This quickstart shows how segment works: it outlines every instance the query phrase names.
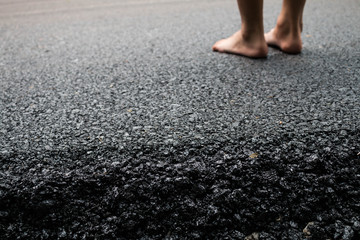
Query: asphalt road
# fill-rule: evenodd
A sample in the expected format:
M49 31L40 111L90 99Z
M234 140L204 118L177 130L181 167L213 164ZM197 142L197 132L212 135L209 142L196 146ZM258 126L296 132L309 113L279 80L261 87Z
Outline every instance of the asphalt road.
M304 13L303 52L299 55L287 55L271 48L267 60L257 60L212 52L211 47L214 42L235 32L240 25L236 2L228 0L122 0L56 0L48 1L0 0L0 239L243 239L251 234L252 239L360 239L360 41L360 3L356 0L309 0ZM267 0L264 7L265 31L273 28L282 1Z

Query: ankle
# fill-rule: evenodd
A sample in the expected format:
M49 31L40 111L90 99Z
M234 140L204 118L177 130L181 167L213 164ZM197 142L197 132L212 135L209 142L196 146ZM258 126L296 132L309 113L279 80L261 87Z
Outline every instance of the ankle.
M263 30L255 29L250 29L245 27L241 29L241 35L242 39L246 42L257 43L265 43L264 35L264 31Z
M293 36L298 37L301 33L301 23L300 25L299 21L295 21L289 20L291 18L287 18L283 16L279 16L279 17L276 24L276 28L275 28L278 33L279 34L283 36Z

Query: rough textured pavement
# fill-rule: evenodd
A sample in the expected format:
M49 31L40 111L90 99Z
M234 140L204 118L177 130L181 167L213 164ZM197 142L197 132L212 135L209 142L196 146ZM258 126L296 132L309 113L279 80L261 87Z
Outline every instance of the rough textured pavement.
M271 48L267 60L256 60L210 52L215 41L236 31L240 24L235 1L213 0L134 0L88 0L48 1L0 0L0 239L301 239L360 239L360 110L360 29L359 0L310 0L305 8L303 41L304 49L302 55L287 55ZM280 1L266 0L264 12L266 31L273 26L280 8Z

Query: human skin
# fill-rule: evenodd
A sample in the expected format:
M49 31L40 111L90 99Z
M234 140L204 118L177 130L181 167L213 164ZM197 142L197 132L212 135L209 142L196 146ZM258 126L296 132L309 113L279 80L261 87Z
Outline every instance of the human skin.
M263 16L263 0L237 0L238 5L241 18L241 29L228 38L216 42L212 47L213 51L235 54L253 58L262 58L266 57L268 53L268 49L267 45L276 47L284 52L292 54L300 53L302 48L301 36L302 26L302 15L306 0L284 0L283 3L281 12L278 18L277 23L274 29L264 35Z
M283 2L282 9L278 18L277 23L274 29L273 29L265 35L265 39L268 45L277 47L284 52L291 54L296 54L300 53L302 49L302 45L301 34L303 26L302 21L302 17L305 4L305 0L284 0Z

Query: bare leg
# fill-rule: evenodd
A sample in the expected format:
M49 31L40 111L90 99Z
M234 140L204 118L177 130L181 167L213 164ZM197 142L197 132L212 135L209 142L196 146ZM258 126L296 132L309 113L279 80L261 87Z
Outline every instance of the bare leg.
M294 54L300 53L302 49L301 33L302 31L302 19L303 11L305 4L306 0L283 0L282 9L277 21L276 27L269 32L270 33L265 34L265 39L268 45L278 47L283 51L287 53Z
M305 0L303 4L304 4L302 7L300 15L300 29L302 33L303 30L303 12L305 4Z
M214 52L215 51L236 54L254 58L262 58L267 56L268 50L265 40L264 36L263 17L263 0L237 0L238 5L241 17L241 30L240 30L228 38L216 42L212 48Z

